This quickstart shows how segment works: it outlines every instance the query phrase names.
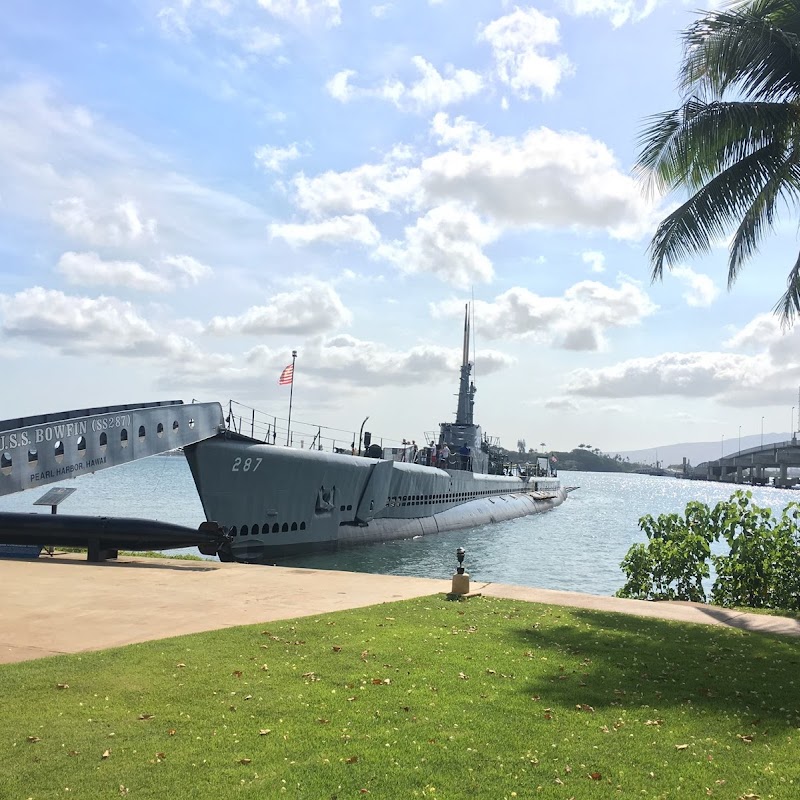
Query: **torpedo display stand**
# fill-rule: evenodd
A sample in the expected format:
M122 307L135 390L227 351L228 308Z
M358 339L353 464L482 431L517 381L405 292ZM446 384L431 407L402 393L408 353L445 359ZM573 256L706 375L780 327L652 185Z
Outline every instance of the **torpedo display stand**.
M465 550L459 546L456 552L458 562L458 566L452 578L451 592L447 594L447 600L461 600L473 597L480 596L480 593L470 593L470 577L463 565L465 554Z

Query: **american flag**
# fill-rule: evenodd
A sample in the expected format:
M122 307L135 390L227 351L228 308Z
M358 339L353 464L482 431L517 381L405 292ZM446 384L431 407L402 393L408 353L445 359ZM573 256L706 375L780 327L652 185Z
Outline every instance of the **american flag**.
M289 385L293 383L293 377L294 365L289 363L284 369L280 375L278 382L279 385Z

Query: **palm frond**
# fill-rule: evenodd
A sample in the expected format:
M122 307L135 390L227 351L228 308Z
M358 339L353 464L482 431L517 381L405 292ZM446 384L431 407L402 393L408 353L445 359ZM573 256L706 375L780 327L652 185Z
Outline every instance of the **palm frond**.
M775 306L773 310L781 316L781 322L784 329L791 327L800 312L800 256L799 256L789 274L787 281L787 290Z
M684 34L684 58L680 73L683 92L706 93L718 98L735 88L748 99L785 100L796 98L800 89L800 7L795 0L758 0L732 8L710 13L693 24Z
M800 129L800 106L783 103L721 102L706 103L696 98L689 98L681 108L651 117L639 137L640 152L636 168L651 188L666 191L685 184L690 190L696 190L733 163L751 155L770 143L778 141L794 141L794 132Z
M709 251L712 241L722 238L733 225L749 210L767 184L784 166L783 148L769 145L757 152L735 163L715 177L660 223L649 247L653 280L662 278L665 264L670 266L680 259Z
M741 222L731 243L728 265L728 290L732 287L743 265L757 250L764 232L772 227L774 223L777 203L779 199L790 200L796 205L800 191L800 168L794 163L787 163L768 180L743 216Z

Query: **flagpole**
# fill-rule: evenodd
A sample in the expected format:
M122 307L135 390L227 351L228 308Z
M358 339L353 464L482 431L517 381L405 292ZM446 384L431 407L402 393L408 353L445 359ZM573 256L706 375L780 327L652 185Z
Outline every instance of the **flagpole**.
M292 379L290 385L290 394L289 407L287 431L287 448L290 443L291 421L293 392L294 376L294 368L297 355L297 350L292 350Z

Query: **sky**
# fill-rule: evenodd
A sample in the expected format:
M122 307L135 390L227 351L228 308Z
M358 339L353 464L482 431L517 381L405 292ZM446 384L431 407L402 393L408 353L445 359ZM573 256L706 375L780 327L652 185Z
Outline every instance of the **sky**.
M798 253L796 222L787 213L729 293L726 287L726 240L651 284L646 248L657 223L682 198L653 196L634 173L638 137L648 116L679 105L680 34L696 17L696 7L676 0L557 0L530 5L480 0L99 0L89 2L5 0L0 43L0 419L85 407L168 399L231 400L285 418L290 392L277 378L297 349L293 419L355 431L367 415L375 437L417 439L454 417L465 305L474 297L476 422L512 449L518 440L562 451L583 443L611 452L685 441L716 441L797 427L800 327L784 332L772 311Z

